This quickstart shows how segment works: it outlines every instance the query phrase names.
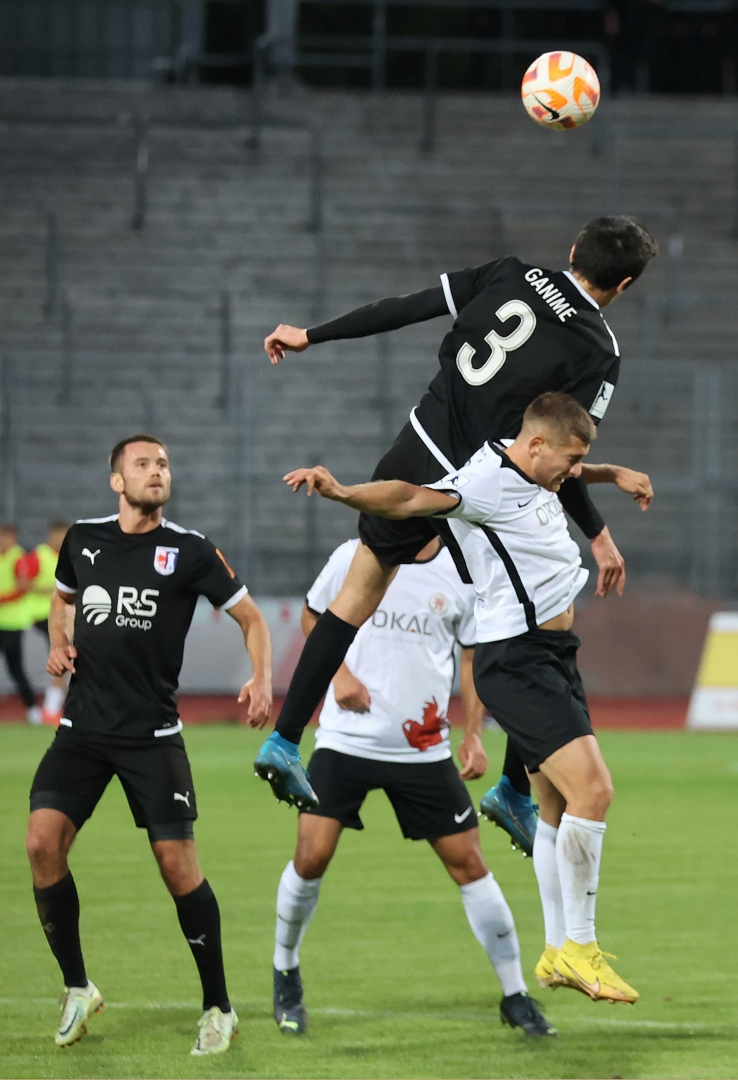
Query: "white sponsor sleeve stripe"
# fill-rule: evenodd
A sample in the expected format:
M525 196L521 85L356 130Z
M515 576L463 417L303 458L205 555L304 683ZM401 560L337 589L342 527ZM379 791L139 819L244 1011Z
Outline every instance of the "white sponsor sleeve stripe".
M449 312L454 318L458 318L458 314L451 290L448 275L447 273L442 273L440 278Z
M620 355L620 351L618 342L612 330L607 322L603 316L603 322L612 340L614 349L615 355L619 357Z
M60 579L55 579L55 584L57 589L61 592L68 595L72 595L76 594L77 590L68 586L63 583L58 580Z
M416 415L416 408L414 407L411 412L409 419L416 433L436 459L449 473L455 471L454 467L427 433L418 419Z
M246 586L242 586L232 597L223 604L219 610L223 611L227 611L238 603L242 598L248 594L248 590Z

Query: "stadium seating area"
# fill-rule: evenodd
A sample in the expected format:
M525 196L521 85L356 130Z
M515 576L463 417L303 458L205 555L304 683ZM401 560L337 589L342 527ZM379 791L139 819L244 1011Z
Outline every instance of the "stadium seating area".
M647 519L608 491L600 497L636 572L734 596L728 556L734 520L736 428L721 407L738 389L732 367L738 310L730 292L738 270L738 249L730 234L736 215L732 153L730 101L678 100L680 138L675 138L675 105L664 99L620 100L609 105L609 128L621 132L614 150L596 152L606 125L562 136L520 122L520 104L512 98L449 96L439 100L435 153L419 153L421 99L417 96L298 92L269 96L261 149L249 149L250 97L237 91L7 80L2 83L0 178L4 193L0 217L0 308L4 325L3 384L13 421L5 444L3 514L16 517L25 537L39 537L50 515L86 516L108 512L104 456L116 439L138 428L153 428L171 447L178 489L168 516L208 532L229 550L260 594L300 593L331 547L352 532L352 516L343 508L292 497L278 482L286 468L321 461L347 478L364 478L435 371L441 323L429 323L377 340L325 346L270 370L260 340L280 320L307 326L362 302L434 283L440 272L512 252L545 265L560 265L579 226L600 212L627 210L649 220L662 242L663 255L641 284L613 308L610 320L626 359L621 383L594 454L597 461L617 458L652 471L660 499ZM130 119L139 112L150 119L148 207L144 229L131 229L135 149ZM61 261L59 298L52 316L43 317L46 206L57 212ZM232 298L231 369L223 363L223 291ZM318 210L308 123L320 129L321 206Z

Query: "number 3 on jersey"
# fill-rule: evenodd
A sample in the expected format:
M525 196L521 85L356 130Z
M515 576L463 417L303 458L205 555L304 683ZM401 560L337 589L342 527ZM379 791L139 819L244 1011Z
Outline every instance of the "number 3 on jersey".
M510 300L501 306L494 315L503 323L516 315L520 320L519 325L506 336L502 336L493 330L484 338L491 350L488 359L478 368L472 367L472 361L477 351L467 342L459 350L456 360L458 369L467 383L474 386L481 386L493 378L504 364L508 353L520 348L529 338L535 329L536 317L532 309L522 300Z

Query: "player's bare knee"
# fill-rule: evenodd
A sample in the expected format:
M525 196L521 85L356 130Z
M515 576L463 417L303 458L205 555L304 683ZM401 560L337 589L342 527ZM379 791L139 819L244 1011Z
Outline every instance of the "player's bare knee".
M305 880L314 880L323 876L329 865L333 854L333 848L322 845L311 845L299 846L293 861L296 873Z
M161 841L151 845L163 880L169 891L173 896L183 896L197 888L203 879L197 860L193 853L179 844L171 842Z
M587 785L567 807L567 812L573 815L593 820L603 820L612 802L614 791L609 774L598 774L589 781Z
M27 855L33 871L43 871L44 876L63 876L67 871L67 856L74 839L76 831L71 821L58 811L46 810L37 810L32 813L29 820L25 843Z
M63 836L59 833L54 833L47 830L30 827L26 837L26 851L32 869L34 873L42 872L59 878L65 874L67 869L67 857L68 847L64 842Z

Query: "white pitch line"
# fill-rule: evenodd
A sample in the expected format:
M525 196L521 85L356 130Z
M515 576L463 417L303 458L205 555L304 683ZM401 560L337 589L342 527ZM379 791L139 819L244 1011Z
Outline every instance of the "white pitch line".
M724 1030L728 1032L735 1029L735 1025L722 1023L710 1024L695 1022L660 1021L645 1019L620 1019L616 1017L566 1017L563 1025L568 1028L585 1027L609 1027L658 1031L687 1031L692 1032ZM372 1019L414 1018L418 1014L412 1011L365 1010L337 1007L317 1007L309 1010L311 1014L349 1018ZM200 1007L199 1001L187 1001L137 1002L124 1002L106 1001L104 1007L114 1009L140 1009L145 1010L184 1009L198 1011ZM445 1021L467 1020L486 1023L494 1018L492 1010L488 1013L466 1012L461 1013L443 1012L429 1012L424 1010L422 1016ZM0 1005L14 1006L41 1005L59 1005L58 998L0 998Z

